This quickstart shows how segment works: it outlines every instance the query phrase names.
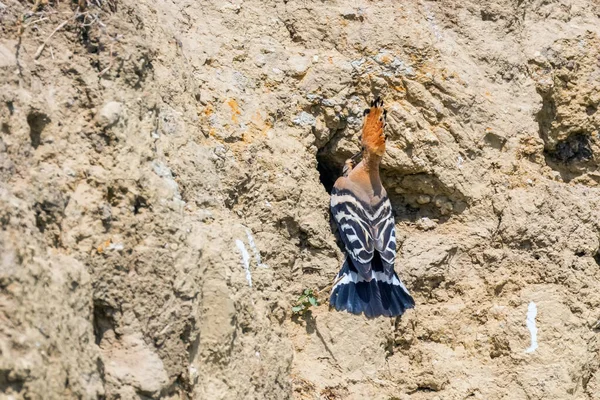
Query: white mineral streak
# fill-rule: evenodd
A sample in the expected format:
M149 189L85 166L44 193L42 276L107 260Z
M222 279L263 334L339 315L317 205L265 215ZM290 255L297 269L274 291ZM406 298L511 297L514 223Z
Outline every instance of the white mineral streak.
M535 351L538 347L537 338L537 330L536 323L537 309L536 305L533 301L529 303L526 322L527 328L529 329L531 337L531 344L529 348L524 351L527 353L531 353Z
M107 248L107 250L111 250L120 251L124 249L124 247L123 243L111 243Z
M268 266L265 264L263 264L261 258L260 253L255 243L254 239L250 230L246 229L249 245L252 250L255 257L256 262L259 267L267 268Z
M250 261L250 256L247 251L244 244L241 240L237 239L236 241L236 245L241 254L242 258L242 263L246 272L246 278L250 287L252 287L252 279L251 277L249 261Z

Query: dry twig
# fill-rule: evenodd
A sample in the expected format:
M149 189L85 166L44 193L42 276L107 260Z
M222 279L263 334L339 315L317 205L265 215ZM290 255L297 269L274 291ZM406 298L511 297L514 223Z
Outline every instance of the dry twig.
M316 291L318 297L321 293L328 291L336 285L342 278L343 277L339 277L333 281L330 285L328 285L321 289L317 290ZM328 301L329 300L328 298L324 301Z
M56 27L55 29L38 48L35 54L34 55L34 59L38 59L41 55L47 43L52 37L55 33L61 29L73 18L69 18Z
M44 21L49 19L47 17L43 17L39 19L28 23L26 26L28 27L28 26Z
M112 68L113 63L114 59L113 52L113 44L111 44L110 49L110 60L109 65L98 74L99 76L100 77L101 77Z

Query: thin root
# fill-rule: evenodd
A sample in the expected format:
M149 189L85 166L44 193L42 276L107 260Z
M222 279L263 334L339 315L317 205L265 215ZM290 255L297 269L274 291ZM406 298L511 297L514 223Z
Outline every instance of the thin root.
M321 292L325 292L328 291L336 285L342 278L341 276L336 279L329 285L323 288L324 289L316 290L317 297ZM325 301L329 301L328 297Z
M101 77L111 69L113 64L114 59L113 52L113 44L111 44L110 49L110 54L111 58L110 59L109 65L98 74L99 77Z
M69 18L56 27L55 29L48 37L38 48L35 54L34 55L34 59L38 59L41 55L46 45L53 35L65 26L72 18Z

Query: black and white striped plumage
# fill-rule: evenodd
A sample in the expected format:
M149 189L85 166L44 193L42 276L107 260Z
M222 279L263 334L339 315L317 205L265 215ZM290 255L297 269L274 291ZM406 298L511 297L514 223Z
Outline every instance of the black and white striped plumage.
M339 189L334 187L331 194L331 211L340 231L341 238L350 257L361 275L367 277L370 272L373 255L376 249L380 254L385 270L392 272L395 260L396 242L393 216L389 200L386 196L374 206L363 202L359 199L348 189Z
M371 108L366 110L362 136L363 151L357 155L363 155L363 160L354 168L355 155L346 162L343 174L335 183L331 195L331 211L347 254L346 260L337 276L330 298L330 304L338 310L344 310L356 314L364 313L368 317L387 316L392 317L402 315L406 309L414 307L414 301L394 271L396 248L395 225L391 205L379 175L379 166L385 152L385 124L386 114L382 99L378 98L371 103Z
M389 199L385 195L377 204L371 205L362 201L349 189L339 189L334 187L331 196L331 213L338 227L340 236L347 252L347 257L336 279L330 299L330 304L340 311L344 310L356 314L364 312L367 317L387 316L391 317L403 314L406 309L414 307L414 301L394 271L394 264L396 252L395 224Z

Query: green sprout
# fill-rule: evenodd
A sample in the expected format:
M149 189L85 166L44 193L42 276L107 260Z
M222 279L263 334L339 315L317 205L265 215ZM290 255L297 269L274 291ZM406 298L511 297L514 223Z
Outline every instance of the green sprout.
M300 297L296 300L296 305L292 307L292 313L298 315L302 315L308 311L311 306L318 306L319 302L317 298L312 289L305 289Z

